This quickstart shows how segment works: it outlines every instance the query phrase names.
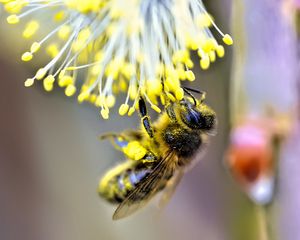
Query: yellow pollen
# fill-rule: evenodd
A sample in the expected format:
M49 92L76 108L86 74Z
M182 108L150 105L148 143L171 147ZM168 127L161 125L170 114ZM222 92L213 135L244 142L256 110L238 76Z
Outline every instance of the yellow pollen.
M76 87L73 85L72 84L68 85L65 89L65 95L69 97L74 95L76 91Z
M135 111L135 107L130 107L128 112L128 116L132 116L132 115Z
M221 45L219 45L216 49L216 50L218 57L222 58L223 56L224 58L225 51L223 46Z
M83 91L85 92L81 92L78 96L78 98L77 98L79 103L81 103L86 100L87 100L90 94L88 91Z
M22 58L21 56L22 61L26 61L25 62L32 60L33 56L31 52L24 52L26 53L22 54Z
M44 80L45 84L50 85L54 83L55 79L53 75L48 75Z
M43 81L43 85L45 90L48 92L52 91L53 89L53 83L48 83L45 81Z
M231 36L229 34L225 34L223 38L223 42L228 45L232 45L233 44L233 40Z
M152 103L151 108L158 113L162 112L161 111L161 109L157 106L153 104Z
M41 80L46 75L47 71L48 70L44 68L40 68L37 72L35 76L35 77L37 80Z
M210 60L208 56L203 57L200 61L200 66L203 70L207 70L209 68L210 64Z
M61 77L59 76L58 84L60 87L64 87L69 85L73 83L74 81L72 76L66 75Z
M19 19L20 20L18 16L16 15L11 15L7 17L7 22L10 24L15 24L19 23Z
M127 104L122 104L119 109L119 113L122 117L124 115L128 112L129 108L129 105Z
M25 28L23 32L23 37L28 39L29 38L33 36L37 31L39 28L39 23L37 21L33 20L31 21L28 23L27 23Z
M40 48L40 43L36 42L35 42L31 45L30 50L30 52L33 53L37 52Z
M109 110L105 108L101 109L101 112L100 112L103 119L108 119L109 117Z
M186 79L190 81L194 81L195 80L195 76L193 72L190 70L189 70L185 72Z
M184 96L184 90L182 88L178 88L175 93L175 96L177 100L182 100Z
M108 108L110 108L114 106L116 101L115 97L112 95L108 95L106 98L106 103Z
M33 78L29 78L24 82L24 86L27 87L29 87L33 85L34 83L34 79Z

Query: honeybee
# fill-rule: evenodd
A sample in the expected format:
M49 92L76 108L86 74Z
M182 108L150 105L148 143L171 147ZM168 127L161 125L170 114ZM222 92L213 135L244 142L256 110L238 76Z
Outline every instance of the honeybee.
M99 182L98 190L98 194L110 202L119 204L113 216L114 221L128 216L135 212L146 204L159 192L165 190L161 200L163 205L167 202L187 169L195 160L196 153L206 146L209 135L215 135L215 130L217 121L215 112L210 107L203 103L205 97L205 93L199 91L202 97L198 100L190 93L194 89L184 88L185 94L181 100L172 101L165 96L166 101L164 106L164 110L160 115L157 120L152 123L148 115L145 101L142 96L139 98L138 107L141 117L141 128L138 130L128 130L118 134L107 134L101 137L104 139L109 138L116 149L122 151L125 155L127 160L113 168L105 174Z

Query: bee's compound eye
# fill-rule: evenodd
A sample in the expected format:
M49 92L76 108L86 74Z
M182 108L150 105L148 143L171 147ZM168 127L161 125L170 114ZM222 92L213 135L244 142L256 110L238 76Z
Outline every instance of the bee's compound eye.
M186 123L190 128L194 129L198 129L202 130L209 131L215 128L216 124L216 116L214 111L207 106L203 105L198 108L199 109L190 108L186 111L182 111L181 113L181 117L184 123Z

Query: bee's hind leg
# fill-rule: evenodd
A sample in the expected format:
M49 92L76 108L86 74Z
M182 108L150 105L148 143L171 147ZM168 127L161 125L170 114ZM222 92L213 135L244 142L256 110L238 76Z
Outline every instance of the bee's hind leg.
M109 133L101 136L101 139L109 139L114 147L118 150L124 153L124 154L128 159L135 160L137 161L142 159L147 155L148 151L138 140L139 139L134 137L138 137L139 132L128 132L134 136L128 135L130 136L127 136L125 131L124 134Z
M123 135L124 134L112 133L106 133L100 136L99 137L100 140L104 140L108 139L116 149L123 152L123 148L127 146L130 140L130 139Z
M150 117L147 112L147 109L145 101L143 97L141 95L139 101L138 107L139 105L139 110L141 117L141 121L143 125L143 126L150 138L153 138L154 134L152 133L154 132L152 127L151 124Z

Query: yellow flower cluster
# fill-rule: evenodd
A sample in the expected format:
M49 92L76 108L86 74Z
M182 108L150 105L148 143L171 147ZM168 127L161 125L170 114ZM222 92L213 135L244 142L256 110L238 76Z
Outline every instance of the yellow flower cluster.
M46 21L54 23L53 29L45 36L39 40L33 40L29 50L22 54L21 60L29 62L40 49L44 49L51 59L47 65L40 68L33 77L29 78L24 82L26 87L32 86L36 80L42 80L45 91L51 91L56 84L60 87L64 88L66 96L71 96L78 92L77 98L79 102L88 101L100 108L101 115L106 120L109 116L109 109L115 105L116 95L121 92L126 93L125 101L119 108L120 115L132 115L136 108L138 96L143 95L154 110L160 112L158 104L162 91L162 80L168 95L172 99L179 99L183 97L183 90L180 86L180 81L187 80L192 81L196 78L191 70L194 64L190 56L190 50L197 51L201 68L206 70L217 57L224 57L224 47L218 43L210 32L209 27L213 26L220 34L225 44L232 45L232 38L227 34L223 34L214 23L211 16L207 13L201 0L178 0L174 1L166 0L0 0L9 14L6 21L10 24L25 23L22 35L26 39L37 38L37 33Z

